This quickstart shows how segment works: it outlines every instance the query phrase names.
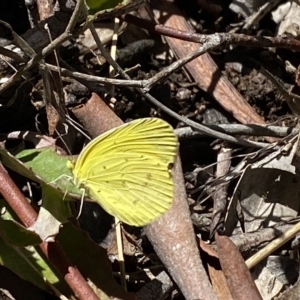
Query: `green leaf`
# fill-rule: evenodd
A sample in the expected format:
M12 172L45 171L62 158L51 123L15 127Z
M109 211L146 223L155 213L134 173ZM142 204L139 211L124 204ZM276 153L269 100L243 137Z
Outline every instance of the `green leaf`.
M107 16L107 17L111 16L115 16L130 12L131 11L138 8L138 7L144 3L144 0L86 0L86 2L89 8L89 14L92 15L97 13L98 16L102 14L108 15Z
M15 246L29 246L41 244L41 240L38 235L28 229L19 223L19 221L17 217L11 209L3 199L0 199L0 208L1 212L0 221L0 236L8 243Z
M72 184L74 186L71 181L72 177L72 173L67 167L67 163L69 158L65 156L61 156L54 152L53 148L46 148L42 149L33 149L25 150L21 151L14 156L21 161L28 169L33 171L35 175L40 178L40 183L52 184L61 188L65 192L66 188L72 188Z
M82 191L75 186L72 182L72 172L67 168L68 157L58 155L54 150L50 148L23 150L17 153L15 157L0 145L0 158L4 165L14 171L23 176L46 186L54 187L64 198L64 200L70 200L70 197L74 198L81 199Z
M86 0L87 5L89 6L90 10L95 12L107 9L113 8L118 5L118 4L123 2L123 0Z
M8 243L12 245L21 247L23 246L25 247L31 245L37 245L41 243L42 241L39 236L35 233L27 229L27 228L16 222L11 220L6 220L0 219L0 236Z

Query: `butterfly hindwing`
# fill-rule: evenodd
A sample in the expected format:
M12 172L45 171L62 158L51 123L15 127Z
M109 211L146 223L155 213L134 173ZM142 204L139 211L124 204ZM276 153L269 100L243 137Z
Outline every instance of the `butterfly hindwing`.
M96 201L109 213L130 225L141 226L148 224L170 208L172 202L174 185L171 170L177 151L177 140L170 125L160 119L148 118L138 120L125 124L102 135L92 141L84 148L77 161L73 170L75 183L86 188L88 194Z

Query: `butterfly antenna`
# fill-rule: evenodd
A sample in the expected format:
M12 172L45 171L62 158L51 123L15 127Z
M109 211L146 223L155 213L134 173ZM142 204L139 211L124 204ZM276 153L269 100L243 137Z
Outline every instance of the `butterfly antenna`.
M82 212L83 205L85 194L85 189L80 189L82 190L82 194L80 204L79 212L76 218L76 220L78 220Z
M121 284L125 291L127 291L126 281L125 272L125 266L124 257L123 244L121 223L119 219L115 217L116 235L117 242L118 256L120 270Z

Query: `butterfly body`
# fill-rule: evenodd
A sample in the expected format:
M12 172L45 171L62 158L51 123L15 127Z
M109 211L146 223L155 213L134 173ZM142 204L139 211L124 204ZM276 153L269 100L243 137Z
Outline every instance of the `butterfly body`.
M128 224L136 226L142 226L148 224L171 207L173 196L174 186L171 169L177 152L178 142L170 125L162 120L154 118L145 118L136 120L106 132L89 143L80 154L73 168L74 183L78 186L83 187L91 198L99 203L107 212Z

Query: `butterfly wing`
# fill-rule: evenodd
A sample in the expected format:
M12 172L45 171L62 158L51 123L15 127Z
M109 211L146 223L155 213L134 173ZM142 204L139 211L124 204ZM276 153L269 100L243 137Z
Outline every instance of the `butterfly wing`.
M171 166L174 162L178 145L177 139L170 125L162 120L154 118L136 120L109 131L90 142L81 153L73 170L75 184L84 186L91 198L98 202L107 212L128 224L136 226L142 226L151 222L171 207L173 196L173 181L171 171Z

